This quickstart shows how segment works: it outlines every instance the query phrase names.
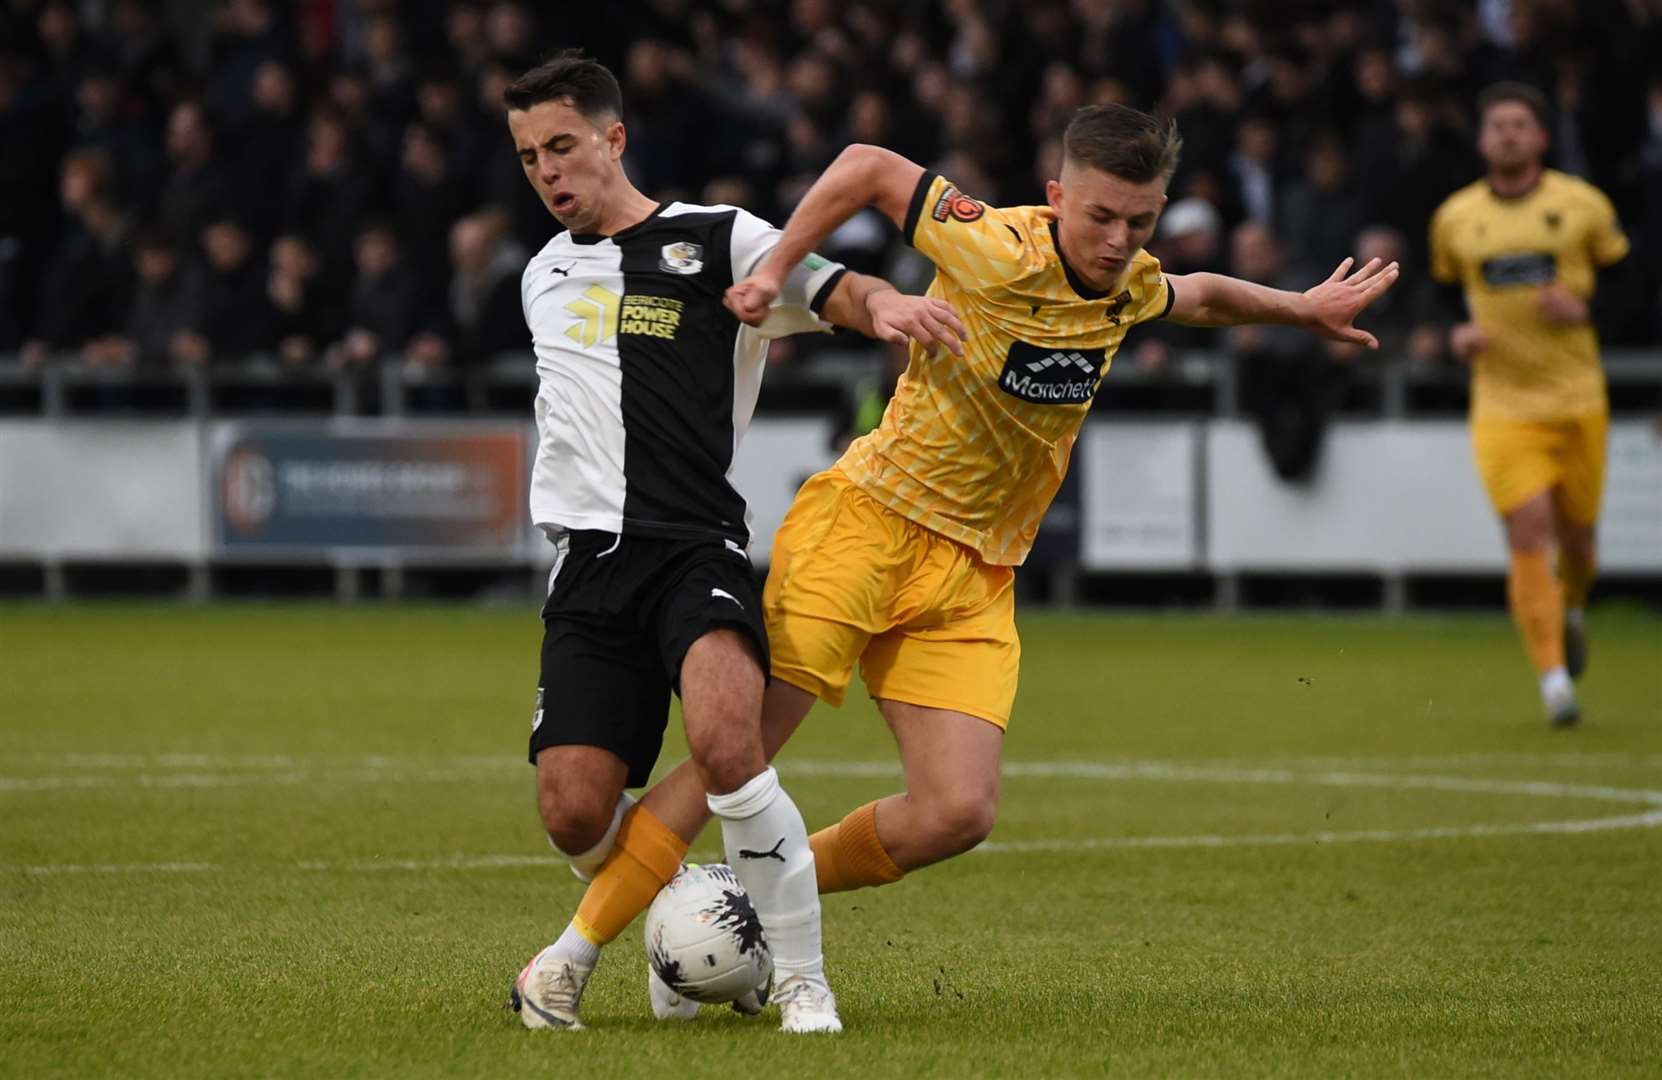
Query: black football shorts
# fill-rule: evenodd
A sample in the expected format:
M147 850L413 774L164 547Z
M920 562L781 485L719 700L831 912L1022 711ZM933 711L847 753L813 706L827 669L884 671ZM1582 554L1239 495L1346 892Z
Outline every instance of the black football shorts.
M533 764L540 750L557 745L591 745L611 751L628 765L628 787L645 785L657 761L667 723L670 694L678 691L681 663L694 641L715 628L734 628L752 640L765 679L770 664L761 606L761 590L747 555L736 544L720 539L663 538L574 530L557 538L558 554L542 614L544 625L539 686L528 752Z

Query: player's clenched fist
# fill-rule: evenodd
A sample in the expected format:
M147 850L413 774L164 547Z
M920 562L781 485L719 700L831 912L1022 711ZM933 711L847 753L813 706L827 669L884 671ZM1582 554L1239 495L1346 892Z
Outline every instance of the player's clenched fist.
M744 323L753 326L760 326L766 318L770 307L779 294L783 283L777 278L762 272L758 272L735 284L725 291L723 301L725 306Z

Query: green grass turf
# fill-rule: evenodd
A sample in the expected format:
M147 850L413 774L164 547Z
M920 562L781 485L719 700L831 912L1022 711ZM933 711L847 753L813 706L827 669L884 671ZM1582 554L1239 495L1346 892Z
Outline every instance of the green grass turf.
M1662 785L1662 621L1637 612L1596 611L1582 730L1547 731L1513 630L1500 618L1025 617L1023 683L1005 755L1011 764L992 845L888 888L826 898L824 936L848 1031L839 1038L789 1039L761 1021L710 1010L689 1026L655 1026L647 1009L638 923L609 952L587 994L587 1033L526 1032L502 1005L509 979L570 915L581 889L541 841L522 755L533 694L539 626L532 611L443 608L40 606L0 606L0 1076L968 1076L1656 1076L1662 1072L1662 830L1516 831L1659 811ZM898 786L898 776L838 764L893 762L891 743L869 702L855 696L845 709L815 713L780 765L812 828ZM714 855L713 831L694 850Z

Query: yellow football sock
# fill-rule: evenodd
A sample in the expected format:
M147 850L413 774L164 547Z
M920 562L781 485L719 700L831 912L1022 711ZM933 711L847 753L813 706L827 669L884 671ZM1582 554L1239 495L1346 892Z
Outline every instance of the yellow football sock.
M1508 579L1508 596L1511 613L1532 663L1539 675L1564 665L1563 640L1564 597L1562 588L1552 572L1546 552L1537 551L1514 551L1511 555L1511 567Z
M890 883L900 879L905 873L893 860L881 844L876 831L876 801L852 811L839 824L817 831L808 839L815 858L817 886L820 893L837 892Z
M676 874L689 846L643 805L636 804L623 816L612 852L596 873L580 903L572 926L595 945L605 945L617 937L651 902L664 885Z
M1580 560L1561 548L1558 560L1558 578L1562 586L1563 604L1566 609L1584 609L1596 574L1596 562Z

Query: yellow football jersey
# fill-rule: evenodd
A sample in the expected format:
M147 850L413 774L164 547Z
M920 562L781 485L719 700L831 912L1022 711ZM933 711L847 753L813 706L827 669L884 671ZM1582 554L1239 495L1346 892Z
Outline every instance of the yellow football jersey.
M1556 326L1548 322L1537 307L1540 288L1556 281L1584 299L1593 293L1596 268L1614 263L1626 255L1629 247L1609 200L1591 184L1554 170L1546 170L1534 190L1517 198L1501 198L1482 180L1451 195L1434 214L1430 229L1432 275L1441 282L1463 285L1471 317L1491 342L1473 358L1472 415L1528 420L1561 419L1606 411L1608 405L1596 334L1591 325Z
M945 178L926 172L914 195L903 231L908 242L935 263L938 273L927 294L949 301L969 332L963 358L942 350L931 359L917 346L877 429L851 444L837 467L882 505L977 551L985 563L1020 565L1064 476L1075 438L1115 351L1131 325L1169 312L1173 297L1156 258L1140 251L1115 288L1093 292L1061 259L1053 212L1047 207L992 208L963 195Z

